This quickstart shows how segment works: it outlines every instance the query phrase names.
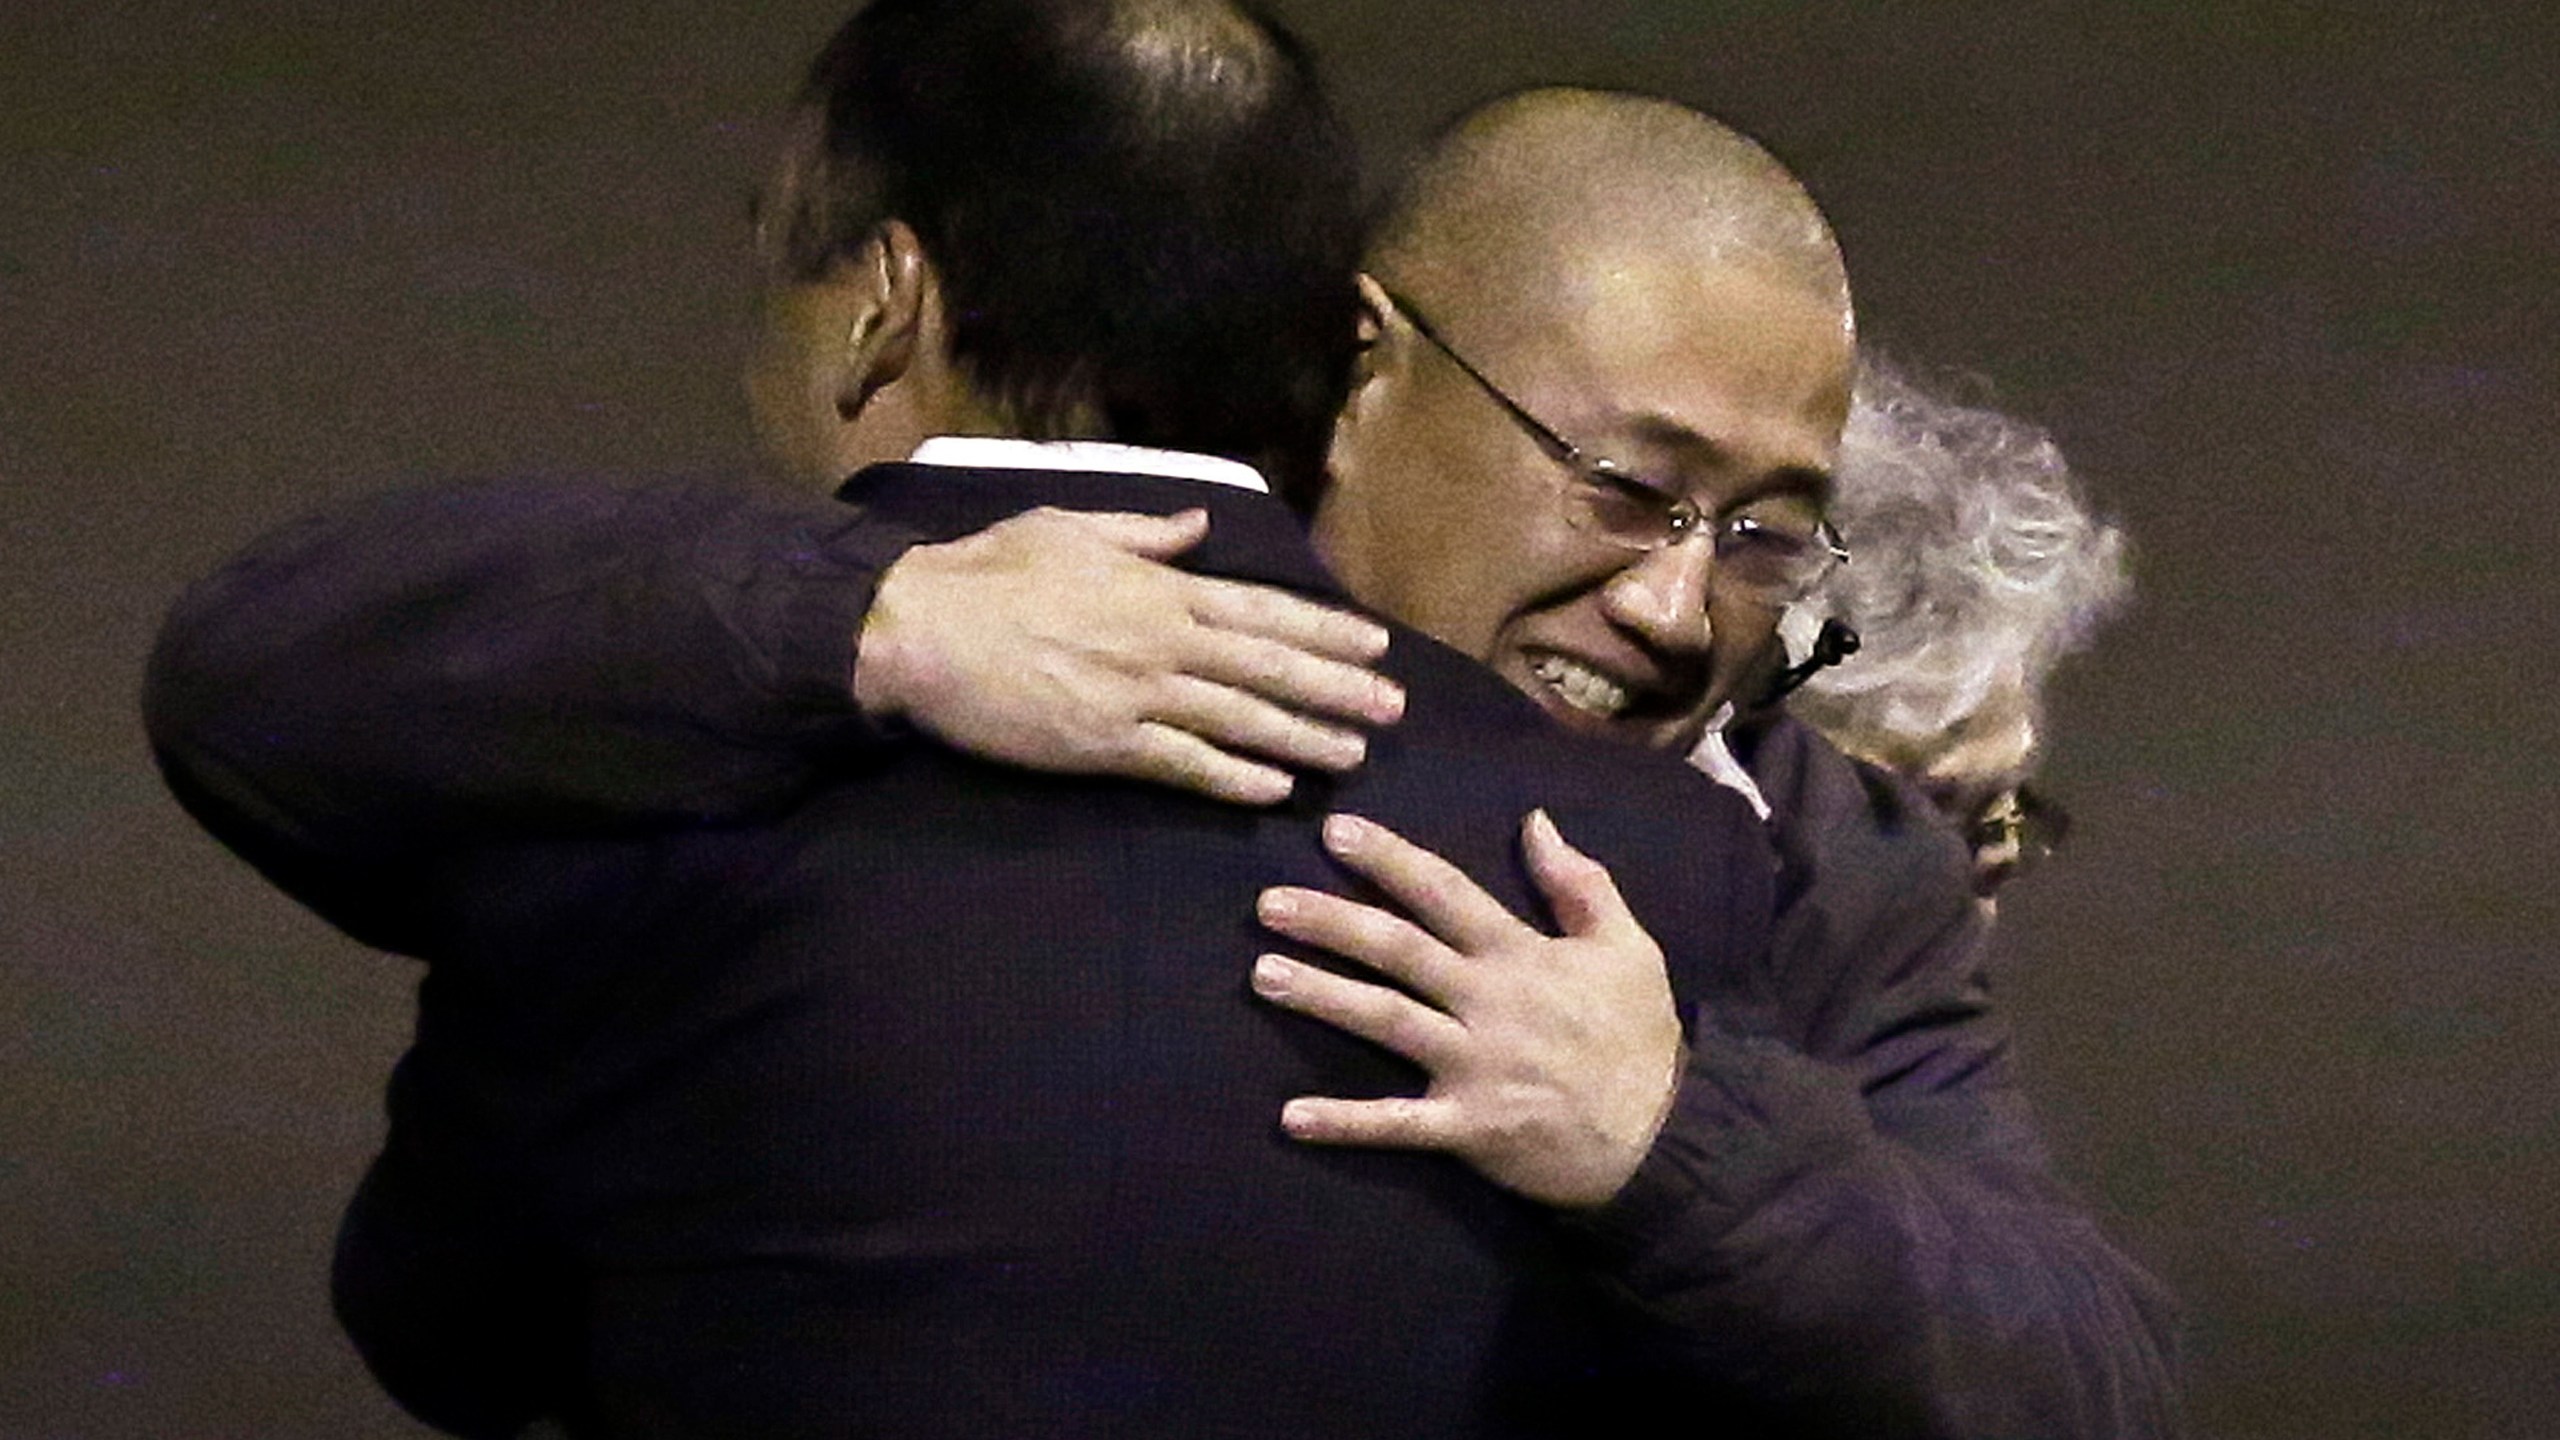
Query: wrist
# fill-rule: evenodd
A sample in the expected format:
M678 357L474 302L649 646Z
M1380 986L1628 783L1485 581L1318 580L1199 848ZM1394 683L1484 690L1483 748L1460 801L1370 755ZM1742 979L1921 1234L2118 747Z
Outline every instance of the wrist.
M1660 1098L1635 1150L1635 1162L1628 1167L1626 1179L1630 1179L1657 1143L1679 1099L1681 1078L1687 1067L1690 1054L1688 1044L1675 1039L1662 1082Z
M1593 1176L1587 1193L1559 1203L1557 1208L1570 1211L1593 1211L1609 1205L1623 1193L1649 1159L1677 1103L1681 1076L1688 1056L1687 1046L1675 1039L1659 1087L1658 1097L1651 1106L1648 1116L1638 1126L1619 1131L1621 1139L1613 1148L1618 1159L1610 1172Z
M913 692L912 676L918 662L911 624L905 623L918 557L940 546L918 545L911 548L883 572L855 636L849 681L852 700L860 715L877 725L903 721L910 711Z

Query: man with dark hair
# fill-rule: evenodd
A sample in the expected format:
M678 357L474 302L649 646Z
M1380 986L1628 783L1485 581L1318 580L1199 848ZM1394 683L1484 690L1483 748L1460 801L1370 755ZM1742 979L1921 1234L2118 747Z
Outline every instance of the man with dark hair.
M1627 1037L1633 1065L1667 1075L1689 1014L1766 944L1770 859L1744 806L1683 767L1557 736L1521 696L1463 657L1405 631L1373 678L1386 630L1302 599L1340 597L1244 455L1311 465L1309 417L1332 409L1356 335L1275 316L1274 303L1343 315L1352 249L1348 160L1293 45L1267 24L1208 0L880 0L839 35L818 68L800 174L829 223L776 238L795 263L777 291L767 424L805 428L832 475L867 460L833 507L744 488L476 487L389 498L364 517L396 542L360 564L389 590L474 573L500 616L436 663L549 692L492 733L307 655L442 640L432 606L388 627L339 603L332 526L289 528L192 591L157 652L146 707L173 790L223 840L354 937L427 960L416 1039L390 1087L391 1131L343 1229L336 1288L342 1317L388 1388L422 1417L464 1434L507 1434L538 1413L593 1435L1444 1435L1560 1431L1601 1416L1635 1374L1543 1214L1434 1155L1305 1151L1270 1128L1290 1094L1388 1095L1417 1077L1382 1051L1253 1000L1239 981L1256 893L1277 880L1318 891L1377 832L1300 807L1235 810L1159 787L1038 776L884 734L845 700L848 632L866 633L856 686L928 728L945 658L904 639L936 576L901 555L1173 551L1215 522L1175 587L1213 679L1166 689L1171 774L1209 749L1187 716L1235 716L1266 664L1292 671L1337 719L1405 719L1372 747L1307 724L1274 745L1357 771L1318 787L1465 864L1515 916L1552 906L1595 980L1658 1021ZM662 716L608 736L564 697L635 687ZM1642 1154L1660 1105L1583 1116L1611 1153ZM478 567L493 532L547 556L538 576ZM267 622L246 644L197 622L247 604ZM638 627L652 654L611 656L585 643ZM1545 810L1613 866L1618 884L1563 843ZM701 768L709 735L764 756ZM1141 513L1122 520L1024 512L1044 503Z
M774 183L760 202L758 247L776 320L766 338L788 340L820 322L830 344L846 338L837 313L800 314L893 218L935 259L949 313L952 357L1012 433L1043 440L1107 434L1121 442L1234 457L1303 482L1320 459L1351 354L1352 299L1339 282L1355 261L1357 238L1343 222L1357 184L1351 145L1294 36L1237 12L1183 0L1120 0L1120 4L875 6L847 23L813 64ZM811 379L803 348L768 349L750 388L775 450L796 477L830 489L855 467L792 434L796 393Z

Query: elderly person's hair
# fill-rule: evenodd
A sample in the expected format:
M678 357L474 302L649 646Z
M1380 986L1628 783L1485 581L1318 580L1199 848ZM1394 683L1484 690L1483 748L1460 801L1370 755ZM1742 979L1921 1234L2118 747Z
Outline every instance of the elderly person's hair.
M1827 616L1854 626L1863 643L1852 659L1812 676L1788 703L1847 752L1942 787L2015 787L2031 770L2042 729L2045 686L2058 661L2084 646L2128 598L2126 543L2120 531L2094 514L2058 446L2043 429L1996 410L1949 398L1872 355L1863 358L1838 462L1833 521L1854 555L1788 621L1797 643Z
M1357 348L1355 274L1362 217L1356 154L1303 45L1274 21L1236 0L873 0L842 27L809 71L782 166L758 208L759 251L773 283L815 280L893 217L912 226L939 272L953 324L953 353L976 388L1033 438L1091 438L1226 454L1291 471L1318 468Z

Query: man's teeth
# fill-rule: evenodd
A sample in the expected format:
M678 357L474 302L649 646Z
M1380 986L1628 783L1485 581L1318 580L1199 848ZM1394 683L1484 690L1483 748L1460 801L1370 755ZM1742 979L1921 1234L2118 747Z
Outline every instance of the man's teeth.
M1626 708L1632 698L1627 688L1588 666L1561 656L1543 655L1531 661L1532 672L1574 708L1604 718L1613 717Z

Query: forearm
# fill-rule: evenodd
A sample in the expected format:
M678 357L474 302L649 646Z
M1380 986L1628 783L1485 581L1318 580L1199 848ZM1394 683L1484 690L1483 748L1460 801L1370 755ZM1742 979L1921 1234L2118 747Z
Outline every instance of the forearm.
M1639 1174L1610 1206L1574 1223L1602 1272L1654 1321L1671 1361L1709 1390L1761 1408L1790 1435L2143 1437L2180 1434L2170 1360L2169 1306L2156 1284L2115 1250L2043 1170L2021 1101L2007 1089L1870 1105L1851 1071L1812 1059L1776 1041L1714 1036L1697 1046L1670 1119Z
M348 865L397 862L490 835L545 835L742 817L787 801L827 762L874 739L850 702L852 644L879 576L907 540L834 502L709 483L624 488L586 480L452 484L378 496L279 530L191 589L171 613L149 667L144 708L151 739L175 789L226 840Z

